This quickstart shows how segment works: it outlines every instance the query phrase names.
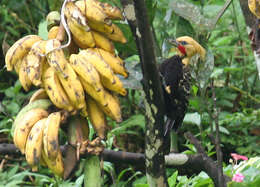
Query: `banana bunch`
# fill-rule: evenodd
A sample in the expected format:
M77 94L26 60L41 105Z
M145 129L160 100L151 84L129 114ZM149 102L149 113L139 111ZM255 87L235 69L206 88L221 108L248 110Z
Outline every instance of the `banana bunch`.
M51 108L52 104L50 100L45 97L47 93L43 94L42 88L34 93L30 100L29 104L24 107L19 113L16 118L13 125L13 138L15 146L20 150L22 154L25 154L26 160L31 167L33 171L37 171L39 165L47 165L57 176L62 176L64 170L62 157L58 142L58 133L59 127L61 120L61 112L56 112L50 113Z
M25 91L29 91L32 86L39 87L30 99L29 104L24 107L19 113L15 120L12 128L14 143L26 157L28 163L35 172L40 164L46 165L56 174L62 177L64 168L61 153L58 142L59 127L63 118L62 114L64 110L71 115L76 115L81 114L86 121L84 127L80 127L78 125L71 125L71 129L75 128L77 133L82 128L88 133L88 124L86 118L88 119L98 135L100 139L105 139L108 128L106 116L118 122L122 121L120 105L118 94L124 96L128 93L118 75L128 78L128 73L124 66L124 62L115 52L114 42L126 43L127 41L123 33L117 25L112 22L114 20L123 20L123 15L119 8L94 0L65 1L64 7L62 14L66 20L64 28L72 34L72 39L66 48L62 43L64 39L60 39L59 34L62 27L56 26L52 26L49 31L47 41L36 35L29 35L22 38L15 42L6 53L5 59L7 70L10 71L15 70L19 77L20 82ZM52 112L49 110L52 105Z

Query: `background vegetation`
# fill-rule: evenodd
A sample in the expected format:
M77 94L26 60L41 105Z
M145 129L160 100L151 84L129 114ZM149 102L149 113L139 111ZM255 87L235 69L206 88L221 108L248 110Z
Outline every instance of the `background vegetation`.
M235 152L256 159L244 165L241 171L246 177L244 182L251 185L260 184L260 160L258 156L260 152L260 87L258 73L256 68L244 19L238 1L233 1L214 27L212 25L217 14L224 4L223 0L197 1L188 0L184 1L193 5L192 10L201 13L192 16L193 12L188 10L180 12L167 0L157 0L147 4L151 21L158 45L158 56L165 58L172 55L165 40L170 37L176 37L184 35L192 36L201 42L208 49L208 62L201 67L194 67L194 81L192 87L192 96L190 100L189 110L180 134L188 130L194 134L200 139L210 156L216 158L214 146L211 142L208 135L214 132L213 111L213 105L211 97L211 88L209 84L209 77L214 78L214 84L216 92L217 105L221 136L221 144L225 163L224 170L226 174L232 177L233 168L229 161L231 153ZM52 10L59 10L61 1L41 0L28 1L0 0L0 39L2 47L0 57L0 143L12 143L10 131L14 118L23 105L25 105L33 91L26 93L22 88L17 76L14 72L7 72L4 66L4 55L9 46L24 35L37 33L46 38L46 15ZM118 52L125 60L131 76L124 84L129 88L129 95L121 99L124 121L120 124L110 123L111 129L106 142L107 148L132 152L144 152L144 130L145 124L144 115L143 94L140 82L142 76L136 47L129 28L126 22L119 23L129 41L126 45L116 45ZM84 158L74 176L74 177L66 181L53 177L47 169L42 169L37 173L31 173L23 157L6 156L0 154L1 161L0 168L0 186L18 186L22 185L27 186L55 186L59 185L66 186L76 185L81 186L83 179L83 172ZM104 186L147 186L144 172L133 166L104 162ZM170 186L213 186L212 182L205 173L195 176L181 176L175 169L167 169ZM196 153L195 147L180 136L179 141L179 150L189 154ZM63 144L66 139L64 135L59 138ZM120 2L116 0L112 2L120 7ZM192 17L184 17L190 13Z

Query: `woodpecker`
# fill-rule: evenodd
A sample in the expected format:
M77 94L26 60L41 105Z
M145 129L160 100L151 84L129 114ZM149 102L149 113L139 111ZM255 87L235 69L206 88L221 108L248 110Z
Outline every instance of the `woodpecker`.
M189 66L190 60L194 55L199 54L201 59L204 61L206 52L204 48L197 42L192 38L188 36L182 36L175 40L171 39L169 41L173 46L177 48L177 54L163 61L159 67L159 71L162 79L163 91L164 96L165 100L167 120L165 125L164 136L173 128L176 132L182 123L187 110L188 104L188 100L190 93L190 87L191 75Z

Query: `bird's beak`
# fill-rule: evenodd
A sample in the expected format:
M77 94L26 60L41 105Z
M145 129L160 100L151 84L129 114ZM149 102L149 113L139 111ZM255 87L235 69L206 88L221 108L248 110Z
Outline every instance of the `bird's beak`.
M179 42L178 42L174 39L168 39L168 42L174 46L177 47L180 45Z

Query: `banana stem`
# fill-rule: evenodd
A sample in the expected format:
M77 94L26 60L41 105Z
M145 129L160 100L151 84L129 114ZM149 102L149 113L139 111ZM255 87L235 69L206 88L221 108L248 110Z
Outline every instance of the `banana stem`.
M171 132L170 130L170 138L171 138L170 142L171 140L170 145L170 152L173 153L173 152L176 153L178 152L178 141L177 143L178 139L178 136L176 132L172 130Z
M100 161L98 157L99 156L92 155L88 155L86 158L85 164L84 175L84 186L87 187L101 187L102 183L101 172Z

